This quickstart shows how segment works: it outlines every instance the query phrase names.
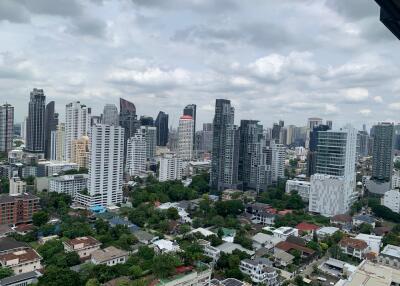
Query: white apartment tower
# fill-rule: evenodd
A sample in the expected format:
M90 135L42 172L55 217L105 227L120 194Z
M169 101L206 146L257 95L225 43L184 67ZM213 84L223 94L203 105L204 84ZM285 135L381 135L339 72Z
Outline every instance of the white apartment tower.
M73 102L66 105L65 132L65 159L68 161L72 159L72 145L73 141L85 136L89 135L90 122L91 114L91 109L77 101L78 102Z
M310 196L309 211L321 214L327 216L332 216L345 213L348 211L356 196L355 190L356 180L355 164L356 156L357 131L349 125L337 131L327 130L329 131L320 131L318 139L316 165L316 174L311 176L310 185Z
M180 157L179 157L174 153L166 153L160 158L159 179L160 182L168 181L173 180L180 180L182 177L182 161Z
M134 136L128 139L127 144L127 149L126 170L130 176L140 176L146 172L146 153L147 147L145 134L138 131Z
M284 170L285 172L285 163L286 149L284 145L282 144L278 144L273 141L271 141L271 145L270 146L272 151L271 168L271 178L273 183L274 183L278 182L280 178L281 179L285 177Z
M178 154L180 158L184 161L190 161L193 157L193 143L194 121L192 117L193 116L188 115L184 115L180 117L178 131Z
M122 202L123 169L124 131L123 127L118 127L107 125L98 124L91 127L89 165L88 194L78 193L75 199L77 202L87 206L92 206L99 205L104 206L116 204Z

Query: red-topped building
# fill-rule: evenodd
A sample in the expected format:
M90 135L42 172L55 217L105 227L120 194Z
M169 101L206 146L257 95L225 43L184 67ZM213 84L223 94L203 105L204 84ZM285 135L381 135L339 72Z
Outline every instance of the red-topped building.
M4 195L0 196L0 224L9 225L15 225L28 223L32 221L32 217L34 213L38 211L40 207L39 203L40 199L34 195L28 194L21 194L23 195L14 196Z

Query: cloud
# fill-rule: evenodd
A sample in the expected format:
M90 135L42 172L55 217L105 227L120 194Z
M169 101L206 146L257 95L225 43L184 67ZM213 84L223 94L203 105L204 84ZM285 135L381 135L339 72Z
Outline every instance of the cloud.
M0 21L5 20L10 22L19 23L25 23L30 21L30 17L29 13L24 7L13 0L4 0L0 1Z
M33 0L35 1L27 0L13 0L19 3L28 10L32 13L36 14L53 15L65 17L73 17L81 15L83 7L79 3L77 0L56 0L58 1L50 0Z
M10 53L0 53L0 79L21 80L28 80L36 78L38 73L33 64L27 59L20 57L14 55Z
M388 108L392 110L399 111L400 109L400 102L392 102L394 103L390 103L388 107L390 107Z
M367 108L365 109L363 109L359 110L359 113L363 116L369 116L371 114L371 110Z
M75 34L85 36L90 36L95 37L102 38L105 36L106 30L106 24L102 21L99 20L95 18L84 17L81 17L74 19L71 21L71 25L66 31L72 34Z
M230 0L220 0L216 1L212 0L167 0L169 1L161 0L132 0L133 3L139 6L150 7L148 8L169 9L176 10L189 9L195 12L200 12L205 11L214 13L224 11L235 9L237 6L236 1Z
M352 88L342 91L342 95L345 102L350 103L359 103L364 101L369 98L369 93L367 89L363 88Z
M373 100L377 103L382 103L383 102L383 98L380 96L377 96L373 97Z

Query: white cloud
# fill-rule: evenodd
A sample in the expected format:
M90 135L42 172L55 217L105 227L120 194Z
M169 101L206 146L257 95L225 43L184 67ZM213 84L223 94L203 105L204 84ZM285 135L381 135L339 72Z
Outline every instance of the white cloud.
M383 102L383 98L380 96L377 96L373 97L373 100L377 103L382 103Z
M364 101L369 98L369 93L367 89L363 88L351 88L343 91L342 92L343 97L345 102L354 103L358 103Z
M398 111L400 110L400 102L394 102L390 104L389 105L389 109L393 110Z
M362 115L365 116L369 116L371 114L371 110L369 109L362 109L358 112Z

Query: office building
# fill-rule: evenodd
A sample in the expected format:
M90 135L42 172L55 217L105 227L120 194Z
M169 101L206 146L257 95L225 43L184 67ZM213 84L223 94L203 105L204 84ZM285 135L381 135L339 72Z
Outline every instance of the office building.
M118 110L115 104L106 104L104 107L103 112L102 123L108 125L119 126L119 117Z
M148 161L152 161L154 159L155 155L157 136L157 132L156 127L150 126L140 126L140 134L144 134L146 141L146 158Z
M100 206L114 205L122 202L123 165L123 153L124 131L122 127L119 127L100 124L102 125L96 125L91 128L90 146L89 167L88 194L78 193L75 198L75 201L85 206L89 206L102 205Z
M287 180L286 183L285 191L289 194L293 192L297 193L302 199L303 201L307 202L309 201L310 191L311 186L310 182L298 180Z
M229 100L221 99L217 99L215 106L215 114L213 124L213 139L212 156L210 180L210 184L212 189L220 191L227 188L236 188L238 183L239 143L239 130L234 124L234 110Z
M316 163L316 173L311 176L311 181L309 211L321 214L327 216L331 216L346 213L356 198L355 187L355 180L356 176L355 171L356 147L357 131L349 125L337 131L320 131L318 134L318 141Z
M55 113L55 103L56 102L52 101L46 105L45 114L45 157L46 159L50 159L51 155L51 133L56 130L58 123L59 118L58 117L58 113Z
M191 116L194 122L194 125L193 136L196 130L196 120L197 120L196 116L196 112L197 106L194 104L190 104L186 106L183 111L183 115L186 115Z
M282 126L279 125L281 124L275 123L274 123L272 128L271 135L272 139L277 142L279 143L280 135Z
M78 139L74 140L73 139L72 145L71 162L78 164L79 168L82 168L87 169L89 164L89 137L87 136L83 136Z
M398 1L394 0L375 0L375 1L380 7L380 19L383 24L400 40L400 6Z
M8 153L12 148L13 131L14 121L14 107L9 104L5 104L1 106L0 107L0 153Z
M128 139L127 146L126 170L130 176L140 176L146 173L146 165L147 159L146 152L147 150L146 135L140 132L140 129L134 136Z
M27 152L36 153L44 153L45 149L45 106L46 98L42 89L37 89L35 88L30 94L29 108L28 113L26 131L26 139L25 148Z
M285 172L284 174L285 169L286 147L282 144L275 143L275 141L271 141L270 145L272 158L271 159L271 179L273 184L280 182L278 181L285 178Z
M119 117L120 125L124 130L124 162L126 162L127 148L127 143L128 139L134 136L136 132L140 127L140 123L137 118L135 105L133 103L121 98L120 99L120 115Z
M157 117L155 122L155 126L157 129L157 146L167 146L168 140L169 130L168 123L169 115L162 111L160 111Z
M88 136L89 132L91 115L91 109L77 101L78 102L73 102L66 105L65 124L65 159L68 161L72 160L72 147L73 141L78 139L84 136Z
M51 132L51 156L50 160L61 161L65 161L65 124L63 123L59 123L56 128L56 131Z
M308 146L309 144L309 150L307 154L307 176L309 177L314 174L316 173L316 161L317 153L318 139L318 135L320 131L325 131L330 130L330 129L328 125L319 124L314 127L313 128L309 133Z
M49 180L49 192L63 193L68 195L74 198L78 192L80 192L87 188L88 176L87 174L76 174L72 175L65 175L57 177L51 177Z
M310 133L314 128L320 126L318 125L322 125L322 120L321 118L313 117L312 118L308 118L307 123L306 143L305 147L308 148L309 148L310 140Z
M188 161L192 160L193 156L193 141L194 137L193 136L194 122L193 118L189 115L184 115L179 118L178 134L178 156L184 161Z
M372 162L372 173L371 180L367 182L366 186L369 192L381 195L390 190L392 172L393 170L393 160L394 152L393 148L394 142L394 125L391 123L381 123L373 126L371 135L373 139Z
M212 123L204 123L203 125L203 129L200 131L196 132L195 149L197 153L197 154L202 153L210 153L212 150L213 131L212 128L213 128Z
M141 115L139 122L140 120L140 125L143 126L154 126L154 121L153 117L149 116L147 116L143 115L142 117Z
M160 160L159 177L159 181L161 182L174 180L178 180L182 179L182 159L179 157L174 153L166 153L161 156Z

